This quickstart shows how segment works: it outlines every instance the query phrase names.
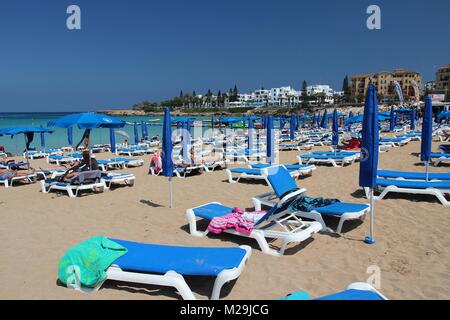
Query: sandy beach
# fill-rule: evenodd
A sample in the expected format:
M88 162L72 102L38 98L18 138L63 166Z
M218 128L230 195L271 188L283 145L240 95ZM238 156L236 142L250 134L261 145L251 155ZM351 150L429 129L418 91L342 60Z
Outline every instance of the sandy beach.
M370 275L366 273L368 266L377 265L381 271L381 292L391 299L450 299L450 209L443 206L434 197L424 196L394 195L376 203L375 222L376 245L367 245L362 241L368 233L369 223L346 222L342 236L316 234L312 240L289 248L284 257L275 257L263 254L252 240L224 234L202 238L192 237L188 232L185 209L212 201L219 201L226 205L250 209L252 196L269 191L269 187L262 182L228 184L224 170L194 176L184 179L174 178L174 209L168 209L168 184L166 178L147 175L150 156L145 156L145 166L121 171L136 174L135 187L123 187L98 194L88 193L74 200L61 193L42 194L36 184L0 189L0 299L179 299L179 295L171 288L109 282L96 293L84 294L66 288L57 284L57 269L59 260L68 248L90 237L98 235L141 242L174 245L217 247L233 247L243 244L252 245L252 255L240 277L223 288L222 299L273 299L301 289L315 297L339 291L352 282L365 281ZM360 203L368 202L358 184L359 162L344 168L319 166L312 176L297 180L298 185L307 189L307 194ZM391 148L389 152L380 154L379 168L407 171L425 171L416 154L420 152L420 142L410 142L406 147ZM187 280L197 298L205 299L211 294L213 279L192 277ZM295 163L299 151L281 152L281 163ZM431 167L431 172L448 172L449 166L443 165L439 168ZM44 160L35 160L31 162L34 168L47 166ZM98 159L107 158L109 154L99 154ZM434 143L433 150L437 149L438 143Z

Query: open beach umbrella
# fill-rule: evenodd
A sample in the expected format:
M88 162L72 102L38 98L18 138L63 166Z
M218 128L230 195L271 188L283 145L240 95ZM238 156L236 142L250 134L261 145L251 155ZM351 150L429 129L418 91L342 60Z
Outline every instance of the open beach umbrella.
M359 185L364 188L369 188L370 208L370 236L365 238L365 243L372 244L375 242L373 229L374 225L374 206L373 191L376 185L376 181L378 165L379 140L378 119L378 104L376 92L374 85L369 85L367 92L365 101L363 127L362 128L361 154L359 178Z
M332 121L333 119L332 126L332 144L335 148L334 149L336 150L339 143L339 130L338 119L337 110L335 109L333 113L333 116Z
M251 118L249 118L248 131L248 150L253 150L253 130L253 119Z
M134 141L136 145L139 144L139 137L138 126L137 122L134 122Z
M76 114L73 114L61 117L56 120L47 122L49 127L55 126L62 128L68 128L72 126L77 125L79 129L84 129L107 128L113 127L116 128L122 128L126 123L122 121L112 117L106 115L94 113L80 113Z
M3 129L0 131L0 135L7 135L11 136L11 138L15 136L20 134L24 134L26 148L25 146L25 152L28 152L29 147L32 142L34 138L34 134L37 133L42 134L49 133L53 133L53 130L48 129L44 128L30 127L17 127L13 128L9 128ZM29 167L29 163L28 154L26 153L26 159Z
M84 140L88 148L90 141L89 139L91 130L97 128L122 128L125 126L126 122L117 119L106 115L94 113L78 113L64 116L55 120L47 122L49 127L54 126L67 129L71 127L76 125L80 129L86 129L81 140L76 147L78 147Z
M296 121L297 118L296 118L295 114L293 114L291 115L290 124L290 139L292 142L295 138Z
M73 129L72 127L68 127L67 130L68 144L69 146L73 146Z
M395 127L395 115L394 108L395 107L391 106L390 115L390 124L389 131L394 131Z
M174 167L173 163L172 154L172 134L170 114L170 109L167 107L165 110L163 123L162 146L162 164L163 176L168 177L169 183L169 205L171 209L173 206L172 180Z
M432 100L430 96L426 96L424 111L422 127L421 142L421 161L425 162L426 166L426 180L428 181L429 166L429 162L431 158L432 138L432 128L433 124L432 113Z
M413 108L410 112L410 130L414 131L416 127L415 126L415 111Z
M274 133L273 120L272 116L268 116L267 122L266 135L266 153L267 163L272 164L274 160Z
M113 128L109 128L110 132L110 141L111 149L111 153L115 153L116 152L116 148L115 133L115 129Z

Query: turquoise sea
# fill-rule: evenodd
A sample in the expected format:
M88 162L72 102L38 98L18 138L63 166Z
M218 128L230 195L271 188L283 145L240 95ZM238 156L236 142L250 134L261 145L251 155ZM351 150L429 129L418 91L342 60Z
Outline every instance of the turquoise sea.
M61 117L70 113L0 113L0 129L3 128L24 126L47 127L47 123L51 120ZM68 146L67 129L57 128L53 127L54 133L45 135L45 148L54 148ZM14 154L21 154L25 148L25 140L23 135L19 135L12 138L8 136L0 136L0 145L4 146L7 151ZM109 143L109 129L93 129L91 135L91 144L96 144ZM152 121L158 122L157 119L162 120L163 116L123 116L117 118L130 123L146 121L148 123ZM155 125L148 125L149 138L156 135L162 136L162 127ZM126 125L122 130L126 132L131 137L127 140L131 143L134 142L134 125ZM84 131L74 127L73 130L73 141L75 145L79 142ZM40 138L40 135L35 135L34 140L31 146L38 150L42 150ZM116 143L122 143L126 138L116 133ZM199 121L204 120L209 120L211 117L203 116L195 116L194 118ZM201 135L203 129L195 128L193 134L196 136ZM141 137L141 127L139 124L139 137Z

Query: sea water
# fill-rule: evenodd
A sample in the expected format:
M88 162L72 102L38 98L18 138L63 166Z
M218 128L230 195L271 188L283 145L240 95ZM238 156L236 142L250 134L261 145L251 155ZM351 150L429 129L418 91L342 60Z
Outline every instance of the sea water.
M48 122L59 118L69 113L0 113L0 129L14 127L19 127L28 126L48 128ZM145 121L147 124L148 137L157 136L162 137L162 128L161 124L164 116L117 116L115 117L128 123L124 128L118 129L127 133L129 138L119 134L116 132L115 136L117 145L127 140L130 144L134 143L134 122L138 123L139 138L142 138L142 133L141 122ZM68 142L67 129L54 127L49 128L55 131L51 134L45 134L45 147L41 147L41 139L40 134L35 134L34 139L30 146L40 150L68 146ZM19 135L11 138L10 136L0 136L0 145L5 147L6 151L15 155L23 153L25 146L25 140L24 135ZM110 136L109 129L100 129L91 130L90 145L101 144L108 144L110 141ZM73 129L73 144L77 145L82 138L84 130L74 126ZM195 121L210 120L211 116L193 116ZM194 131L197 132L197 136L202 134L206 128L198 130L194 128L193 133L196 138ZM206 127L211 122L202 124ZM176 117L171 118L176 120Z

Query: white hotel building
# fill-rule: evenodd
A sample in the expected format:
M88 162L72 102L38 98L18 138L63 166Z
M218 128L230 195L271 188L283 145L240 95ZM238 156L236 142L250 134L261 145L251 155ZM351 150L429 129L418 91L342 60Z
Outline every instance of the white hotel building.
M290 86L283 87L266 89L258 89L251 93L238 94L238 102L231 103L229 107L237 107L248 106L254 104L266 104L266 103L274 105L279 104L279 105L290 104L297 104L301 103L302 92L296 90ZM331 87L327 85L313 85L307 87L307 94L308 96L325 93L325 102L330 103L334 103L334 93L335 93Z

